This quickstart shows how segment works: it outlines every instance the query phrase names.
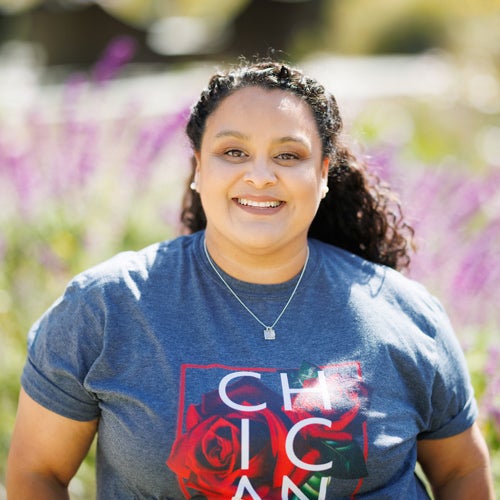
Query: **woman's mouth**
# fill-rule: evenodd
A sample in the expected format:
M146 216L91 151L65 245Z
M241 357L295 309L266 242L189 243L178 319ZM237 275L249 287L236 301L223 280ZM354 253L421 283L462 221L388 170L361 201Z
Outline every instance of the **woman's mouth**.
M285 202L277 200L261 201L252 200L243 198L236 198L237 204L248 207L261 208L265 209L268 208L276 208Z

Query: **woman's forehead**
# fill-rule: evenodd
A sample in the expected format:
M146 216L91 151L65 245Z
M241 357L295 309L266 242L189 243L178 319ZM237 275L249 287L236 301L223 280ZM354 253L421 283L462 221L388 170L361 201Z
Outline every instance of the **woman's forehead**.
M233 91L226 97L222 101L219 106L226 104L244 103L260 101L273 102L277 105L281 104L287 106L299 106L309 108L308 104L293 92L289 90L278 88L271 88L255 85L245 86Z
M207 125L230 121L236 121L244 123L252 118L260 118L263 125L271 126L277 123L290 121L301 123L305 123L309 126L314 123L313 113L308 104L292 92L280 89L270 89L253 86L239 89L223 99L219 105L208 118ZM270 118L274 119L269 123Z

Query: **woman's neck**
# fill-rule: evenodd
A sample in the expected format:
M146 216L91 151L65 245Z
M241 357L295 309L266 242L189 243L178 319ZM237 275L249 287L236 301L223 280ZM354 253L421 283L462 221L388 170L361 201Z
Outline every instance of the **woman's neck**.
M231 276L242 281L261 284L273 284L285 282L296 276L303 268L307 258L307 240L301 245L287 245L283 249L270 250L239 248L237 246L225 247L214 241L208 236L205 242L210 258L225 272Z

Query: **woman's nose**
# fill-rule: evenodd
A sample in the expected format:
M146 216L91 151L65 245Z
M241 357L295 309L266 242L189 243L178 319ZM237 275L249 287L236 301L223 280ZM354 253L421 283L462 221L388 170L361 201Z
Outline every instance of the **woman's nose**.
M247 164L248 167L245 173L244 179L247 183L251 184L257 188L263 188L276 183L277 179L275 172L275 167L269 159L265 158L256 158Z

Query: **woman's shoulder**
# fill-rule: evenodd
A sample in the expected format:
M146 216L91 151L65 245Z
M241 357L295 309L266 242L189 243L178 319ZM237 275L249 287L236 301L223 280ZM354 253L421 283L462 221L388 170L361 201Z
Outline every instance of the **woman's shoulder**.
M447 316L439 299L422 283L412 278L410 273L406 274L384 265L371 262L355 254L329 244L313 240L315 251L319 252L324 274L337 282L344 282L349 289L351 293L367 301L375 300L388 303L393 307L417 319L435 324L447 321Z
M74 287L85 290L121 285L125 286L133 283L138 284L151 279L159 273L165 274L170 270L178 269L183 260L189 259L189 248L193 246L200 235L195 235L180 236L172 239L156 242L138 250L129 250L123 251L83 271L74 277L69 284L68 288Z

